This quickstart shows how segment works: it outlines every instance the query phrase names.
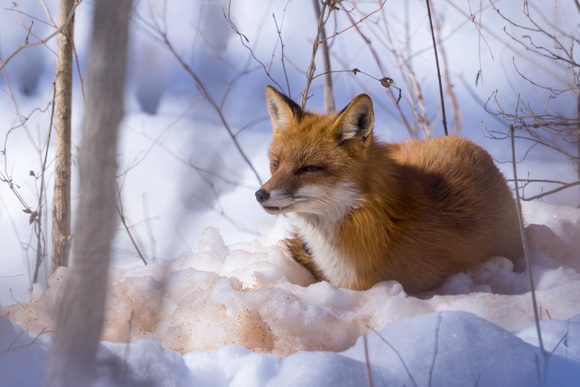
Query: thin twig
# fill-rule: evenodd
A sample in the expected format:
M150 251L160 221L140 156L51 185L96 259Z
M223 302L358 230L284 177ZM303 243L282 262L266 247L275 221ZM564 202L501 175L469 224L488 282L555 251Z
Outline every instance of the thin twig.
M42 165L41 181L40 186L39 202L37 211L38 215L37 222L38 220L37 247L37 254L34 274L33 277L33 283L37 283L40 266L44 258L44 248L42 247L41 230L42 206L42 202L44 195L44 186L45 172L47 168L48 153L50 146L55 107L56 89L56 85L53 83L53 99L52 99L50 120L46 148Z
M5 60L0 64L0 71L2 71L9 62L21 51L27 48L30 48L42 45L44 45L53 38L63 31L67 26L74 16L77 7L81 4L83 0L77 0L74 5L72 9L65 22L54 32L45 38L35 43L28 43L28 36L24 43L17 49Z
M134 310L131 310L131 311L128 323L128 333L127 338L125 344L124 358L124 362L122 380L122 385L125 385L125 380L127 372L129 368L129 362L131 343L132 328L132 324L134 316Z
M576 145L577 149L576 158L576 174L578 175L578 179L580 179L580 88L578 89L578 93L576 96L576 140L577 144Z
M14 347L16 346L14 346L20 337L21 337L27 332L23 329L14 339L10 344L4 351L0 352L0 356L2 356L9 352L11 352L24 348L32 346L35 342L39 340L40 336L48 332L46 328L43 328L41 332L37 334L37 335L31 342Z
M254 174L260 185L263 184L259 174L243 150L224 115L222 111L211 95L206 89L204 84L193 70L183 59L177 52L169 40L165 31L157 30L157 32L161 37L165 45L183 68L193 79L199 92L208 102L213 109L215 111L239 153L245 162Z
M397 88L399 94L399 98L395 98L391 89L389 88L390 93L387 93L388 96L393 103L398 112L400 117L408 131L412 136L416 136L414 129L411 123L407 118L402 108L398 103L398 101L402 96L400 88ZM358 33L360 37L364 40L374 59L376 64L379 68L382 73L386 72L385 71L385 67L381 61L380 56L377 51L374 47L371 40L361 31L359 27L355 25L355 29ZM350 14L351 13L347 13L347 17L348 17L352 24L355 24L354 20ZM380 100L374 101L380 106ZM396 55L394 55L397 60L401 57ZM401 67L398 61L399 68ZM414 112L416 110L413 106ZM409 74L406 71L405 74ZM413 105L410 103L411 107Z
M480 2L479 17L479 21L477 22L475 21L476 15L474 15L471 9L471 5L469 0L467 2L469 10L469 16L474 26L478 32L478 36L479 66L479 72L482 72L481 57L481 40L483 40L489 51L491 59L494 60L493 52L490 46L484 36L481 30L481 17L482 13L481 4Z
M261 65L266 75L279 89L283 90L280 84L271 76L270 72L266 66L262 61L258 59L252 49L249 45L249 40L244 34L239 31L237 27L234 23L231 17L231 0L229 0L227 14L224 11L224 16L226 20L235 34L237 34L240 39L241 44L249 51L251 56L257 63Z
M430 23L430 27L432 38L436 65L440 95L441 104L442 112L442 120L445 134L447 137L448 133L444 100L443 88L442 84L440 68L438 57L436 40L433 25L432 17L430 7L430 0L426 0L428 16Z
M14 183L13 178L6 175L2 172L0 172L0 181L6 183L11 191L12 191L24 208L23 212L31 215L31 222L36 220L37 214L34 210L34 213L28 204L20 194L17 189L18 186Z
M437 360L438 350L439 334L442 316L441 318L441 312L437 313L437 321L435 330L434 345L434 351L430 369L429 374L429 386L432 386L432 381L433 373L435 366L436 358Z
M380 339L382 341L392 350L401 362L406 372L412 383L415 387L419 387L412 375L400 353L398 351L393 345L380 335L377 331L370 327L369 327Z
M126 222L124 214L123 207L119 185L116 182L116 185L118 200L116 204L116 210L125 229L138 255L145 265L147 265L147 262L139 248L131 232L129 227Z
M302 93L301 106L303 110L306 106L307 101L309 98L309 90L314 74L316 67L315 62L321 37L321 34L324 28L324 25L326 21L325 16L328 4L327 2L323 2L322 7L320 11L318 19L318 23L316 35L313 43L311 60L306 73L306 81L304 89ZM328 11L329 15L334 6L334 3L330 3L330 10Z
M450 67L448 63L448 57L441 36L441 30L436 17L433 20L433 24L435 31L437 31L436 38L439 57L441 58L443 71L442 72L443 80L446 86L445 94L449 99L452 109L454 131L455 135L461 133L461 112L454 89L452 84L450 72Z
M550 353L550 356L554 354L557 349L562 343L566 343L568 339L569 334L568 330L561 338ZM567 320L568 324L569 324L569 319ZM566 344L563 345L567 346Z
M348 27L328 37L321 40L320 43L322 43L339 35L354 27L363 22L369 17L375 14L381 10L385 4L387 0L384 0L376 10L370 13L356 22L352 22L352 24Z
M540 350L544 358L546 368L547 366L547 352L545 351L542 337L539 317L536 297L535 293L535 289L529 255L529 249L524 228L520 196L518 186L517 170L514 131L513 124L510 128L512 152L513 171L515 184L515 189L519 226L523 245L525 261L527 266L530 289L537 333Z
M366 367L367 377L368 387L373 387L374 385L373 381L371 368L369 356L367 338L367 337L366 333L363 337L364 350Z
M279 27L275 14L272 15L277 30L278 40L280 43L281 50L280 57L282 68L285 79L288 92L288 95L291 99L291 90L288 76L285 63L285 57L284 50L285 46L284 42L282 38L281 30L283 25L286 12L286 8L285 6L282 20ZM272 54L274 57L274 52Z
M328 43L326 40L326 35L325 29L324 25L320 31L321 47L323 63L324 73L325 71L324 82L324 99L324 112L331 112L335 110L335 106L334 102L333 93L332 76L330 70L331 70ZM313 2L315 12L315 16L320 20L321 14L319 0L312 0Z
M326 1L322 1L322 9L319 8L317 0L313 0L315 4L316 15L318 18L318 24L317 33L313 43L312 55L310 63L306 73L306 83L302 95L301 105L303 109L306 107L307 100L311 97L308 94L311 83L314 78L314 73L316 69L315 60L320 44L323 44L323 54L324 56L325 45L328 40L333 38L356 26L381 10L386 2L386 0L383 1L376 10L370 13L355 23L350 16L352 24L348 27L328 37L325 36L324 27L332 11L335 11L338 0ZM325 111L334 110L334 103L331 104L326 102L330 100L332 86L327 79L330 78L329 68L329 60L323 58L325 67L324 71L326 84L331 86L325 88Z
M550 195L575 186L580 185L580 181L576 181L576 182L564 184L563 186L554 189L549 191L547 191L529 198L522 198L522 200L526 201L530 201L545 197Z
M565 185L570 184L577 185L575 184L580 184L580 181L573 183L568 183L556 180L544 179L525 179L524 181L524 185L528 185L530 183L539 183L556 184ZM514 182L514 179L507 179L507 181ZM521 198L525 201L527 199Z

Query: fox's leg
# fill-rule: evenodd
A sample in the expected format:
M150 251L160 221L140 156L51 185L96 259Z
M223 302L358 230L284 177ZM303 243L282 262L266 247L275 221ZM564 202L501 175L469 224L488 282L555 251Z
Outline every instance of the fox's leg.
M315 278L319 281L324 280L324 276L315 263L312 258L304 244L303 240L298 235L294 235L294 237L292 238L285 239L284 242L287 248L294 260L300 264L312 273Z

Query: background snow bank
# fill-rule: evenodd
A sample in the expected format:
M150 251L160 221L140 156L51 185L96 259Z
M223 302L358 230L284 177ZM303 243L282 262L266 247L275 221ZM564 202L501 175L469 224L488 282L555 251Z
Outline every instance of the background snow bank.
M226 246L217 229L209 228L202 234L199 253L186 253L169 262L130 269L112 269L103 339L112 343L105 343L101 355L112 368L103 373L103 378L125 378L138 384L144 381L207 382L214 384L276 384L349 385L351 380L363 381L366 373L360 336L369 333L371 363L375 379L392 383L426 385L430 376L438 385L460 380L462 384L497 385L533 385L538 377L534 358L538 351L526 273L514 273L510 260L497 257L468 272L458 274L433 291L410 298L395 281L382 282L365 292L337 289L325 282L315 283L309 273L287 257L272 243L283 235L288 226L281 216L272 234L260 240ZM546 337L546 348L555 353L551 358L549 377L554 384L580 379L580 302L579 246L580 210L534 203L525 205L525 216L531 223L527 229L532 252L532 267L542 319ZM34 334L20 336L12 349L52 327L55 306L68 270L62 267L51 277L48 290L34 289L32 303L8 306L4 311L11 320ZM21 381L34 376L18 367L34 368L39 378L45 355L46 341L37 341L32 346L7 352L0 356L0 372ZM4 319L0 326L2 353L20 332ZM23 355L21 351L34 351L33 364L7 366ZM438 356L433 364L435 348Z
M543 368L537 366L541 354L538 348L521 340L518 336L527 336L536 327L531 327L515 335L485 320L464 312L440 312L406 319L387 325L382 331L368 334L368 350L374 385L432 385L527 386L539 385L538 372L544 374ZM355 346L341 353L300 351L281 360L275 355L256 353L239 346L225 346L214 352L197 352L184 355L164 350L157 341L151 339L139 341L130 345L103 342L99 352L101 378L98 385L108 386L117 385L131 386L154 385L174 386L189 385L220 386L343 386L364 385L367 377L363 342L361 337ZM6 317L0 315L0 376L6 385L39 385L47 348L47 340L37 340L8 321ZM542 328L547 348L555 350L548 360L546 386L573 386L580 378L580 314L566 321L542 321Z

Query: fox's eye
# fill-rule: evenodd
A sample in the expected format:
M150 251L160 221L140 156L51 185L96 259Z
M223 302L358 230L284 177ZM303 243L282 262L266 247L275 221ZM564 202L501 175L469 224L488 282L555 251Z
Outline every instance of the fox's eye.
M275 161L272 161L271 165L273 168L277 168L279 166L279 162L277 160L273 160Z
M308 165L303 167L300 170L300 172L306 172L310 173L315 172L322 169L314 165Z

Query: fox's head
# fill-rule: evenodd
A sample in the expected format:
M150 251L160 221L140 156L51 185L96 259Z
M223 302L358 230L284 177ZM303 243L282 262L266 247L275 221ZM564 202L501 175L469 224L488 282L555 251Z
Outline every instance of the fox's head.
M300 214L314 214L322 216L341 216L359 205L361 194L355 181L359 180L361 162L366 156L367 149L373 141L372 132L374 120L372 101L366 94L356 96L347 107L340 112L326 115L306 112L292 100L269 85L266 91L267 103L273 126L273 140L269 153L271 177L256 193L256 199L268 213L275 214L294 212Z

